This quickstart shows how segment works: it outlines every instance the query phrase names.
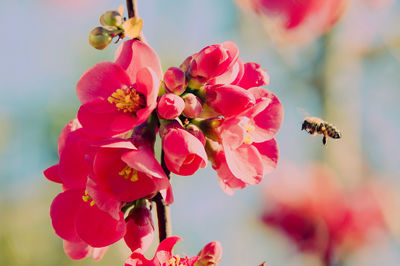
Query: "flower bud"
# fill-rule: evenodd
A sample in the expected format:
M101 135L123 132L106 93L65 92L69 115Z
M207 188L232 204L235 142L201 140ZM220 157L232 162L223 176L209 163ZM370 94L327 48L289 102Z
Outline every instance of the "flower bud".
M134 208L126 219L126 233L124 239L126 243L133 252L145 252L151 244L154 236L154 228L151 216L151 212L144 206L139 206Z
M102 27L96 27L90 32L89 37L89 41L90 45L97 49L101 50L108 46L108 45L112 40L112 38L109 31L106 29Z
M160 118L170 120L174 119L180 115L185 107L185 103L183 99L179 96L172 93L168 93L161 96L158 103L157 112Z
M121 15L118 11L112 10L107 10L100 18L100 22L103 26L118 27L122 25L123 20Z
M185 107L183 111L183 114L187 117L191 118L195 118L199 117L202 111L202 102L200 98L195 95L191 93L187 93L182 97L185 103Z
M167 90L177 95L181 95L185 90L187 86L187 82L184 71L180 69L175 67L171 67L165 72L164 77L164 84Z
M222 248L220 242L216 241L213 241L205 246L199 253L198 255L199 259L195 262L194 266L216 266L221 261L222 255Z

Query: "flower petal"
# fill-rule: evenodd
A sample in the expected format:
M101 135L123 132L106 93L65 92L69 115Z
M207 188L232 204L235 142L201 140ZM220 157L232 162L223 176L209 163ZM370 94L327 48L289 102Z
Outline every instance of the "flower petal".
M52 220L52 224L55 231L57 235L61 237L62 239L74 242L78 242L82 240L78 235L75 228L75 224L76 220L79 210L84 203L81 197L85 194L83 189L72 189L63 192L57 195L54 199L51 205L50 210L50 215Z
M48 168L43 172L46 178L51 181L58 183L62 183L62 181L59 175L59 164L56 164Z
M96 204L91 207L89 203L85 203L82 208L78 212L76 223L76 231L81 238L83 240L87 243L93 247L104 247L112 244L121 239L124 235L126 230L125 225L124 216L122 212L120 212L119 219L117 220L113 218L107 213L99 209Z
M124 85L130 85L131 83L129 77L126 73L124 69L119 65L111 62L100 62L85 72L81 77L77 84L76 91L78 98L82 104L95 100L100 99L107 99L111 94Z
M121 156L121 159L132 168L151 176L158 178L167 178L161 166L156 159L154 155L150 149L146 147L139 147L138 150L129 151L125 153Z
M63 243L64 252L72 259L77 260L83 259L90 256L93 250L93 248L83 241L75 242L68 241L64 240Z
M162 77L162 72L161 65L159 59L157 55L152 48L145 43L136 39L132 39L124 42L118 48L116 52L115 59L115 63L119 65L124 69L131 79L132 84L136 82L136 75L139 70L144 67L148 67L152 69L160 81Z

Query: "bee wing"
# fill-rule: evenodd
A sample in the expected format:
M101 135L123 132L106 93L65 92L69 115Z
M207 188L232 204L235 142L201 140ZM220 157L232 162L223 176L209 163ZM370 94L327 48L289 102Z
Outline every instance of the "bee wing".
M302 115L303 116L307 117L311 116L309 112L307 111L306 110L306 109L299 107L296 108L296 109L298 113Z

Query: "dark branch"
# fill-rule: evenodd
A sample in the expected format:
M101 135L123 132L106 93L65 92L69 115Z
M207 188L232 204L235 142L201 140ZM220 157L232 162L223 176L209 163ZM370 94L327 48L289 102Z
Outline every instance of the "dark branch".
M128 14L128 18L131 18L136 16L136 17L138 16L137 5L136 0L127 0L126 2Z

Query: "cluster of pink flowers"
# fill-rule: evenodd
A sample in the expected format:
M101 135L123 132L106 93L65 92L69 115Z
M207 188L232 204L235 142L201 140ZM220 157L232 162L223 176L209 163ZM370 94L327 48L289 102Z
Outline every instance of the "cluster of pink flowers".
M307 169L300 170L293 167L285 167L285 171L265 185L265 200L268 205L265 209L262 218L263 222L281 231L303 252L310 252L319 256L327 266L334 260L344 256L347 252L352 251L373 240L372 234L380 235L376 233L387 231L382 208L379 202L379 189L372 183L363 184L358 187L346 190L337 182L337 177L324 165L317 164Z
M50 213L54 230L64 241L64 248L67 255L74 259L80 259L91 255L95 258L100 258L108 246L123 238L134 254L143 253L152 241L155 232L148 203L159 192L167 205L173 202L172 188L166 172L155 157L154 146L157 132L161 136L164 162L169 171L179 175L191 175L211 161L224 191L231 194L236 189L258 184L265 175L275 168L278 158L278 147L274 137L280 127L283 116L283 108L277 97L266 89L260 87L269 83L268 73L255 63L242 63L237 46L231 42L208 46L185 60L179 68L173 67L168 69L163 76L157 54L144 42L135 39L126 41L118 48L114 62L100 62L85 72L81 77L75 90L81 104L76 118L69 122L61 132L58 142L59 163L45 170L44 174L49 180L62 184L63 192L56 196L52 203ZM163 245L162 249L169 249L176 239ZM142 258L138 255L132 255L131 259Z

